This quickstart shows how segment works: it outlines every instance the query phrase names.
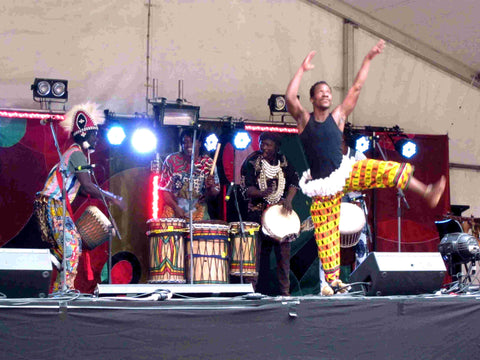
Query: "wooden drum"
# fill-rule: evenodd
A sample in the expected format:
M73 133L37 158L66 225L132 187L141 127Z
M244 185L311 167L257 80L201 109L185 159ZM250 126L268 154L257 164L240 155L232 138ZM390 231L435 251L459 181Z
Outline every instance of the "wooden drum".
M176 218L162 218L160 219L151 219L147 221L149 229L147 233L150 243L150 259L149 276L148 283L185 283L184 266L184 235L186 230L186 224L184 219Z
M228 283L228 269L229 227L226 222L214 221L204 221L200 222L195 222L192 229L193 237L192 241L193 255L189 242L186 244L187 248L186 265L186 278L190 283L190 265L193 260L193 275L192 282L196 284L215 284Z

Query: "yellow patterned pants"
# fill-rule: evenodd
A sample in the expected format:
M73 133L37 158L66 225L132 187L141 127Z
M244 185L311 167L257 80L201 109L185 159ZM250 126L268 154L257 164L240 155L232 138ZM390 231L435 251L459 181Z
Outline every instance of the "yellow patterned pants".
M334 195L328 196L316 196L312 198L311 213L315 229L315 238L318 248L318 255L321 261L328 282L338 279L340 274L340 233L339 228L341 199L345 193L370 189L394 187L405 189L408 185L410 179L413 173L413 167L407 163L400 163L389 161L382 161L370 159L366 159L355 163L342 191Z

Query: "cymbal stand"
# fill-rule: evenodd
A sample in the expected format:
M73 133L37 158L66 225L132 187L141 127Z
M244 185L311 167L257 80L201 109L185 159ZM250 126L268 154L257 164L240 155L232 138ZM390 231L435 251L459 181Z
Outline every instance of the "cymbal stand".
M397 189L397 223L398 245L398 252L401 252L401 247L402 231L401 227L402 209L402 199L407 209L411 209L407 201L404 193L402 189L398 188ZM380 152L382 157L384 161L388 161L379 143L377 141L377 147Z

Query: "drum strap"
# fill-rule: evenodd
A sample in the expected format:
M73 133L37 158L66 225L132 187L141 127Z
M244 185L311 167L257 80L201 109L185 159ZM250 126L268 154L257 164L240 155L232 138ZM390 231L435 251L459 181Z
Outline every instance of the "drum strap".
M63 193L63 188L64 186L62 177L59 170L57 168L56 173L57 181L60 187L60 189ZM71 214L71 215L73 219L73 213L70 202L68 197L68 193L66 191L66 204L68 212Z
M90 255L88 251L85 254L85 258L87 273L87 279L90 281L94 280L93 269L92 271ZM59 170L57 168L56 173L56 175L58 183L63 194L63 188L64 186L62 177ZM73 220L73 211L68 197L68 193L67 192L65 193L66 197L66 205L68 210Z

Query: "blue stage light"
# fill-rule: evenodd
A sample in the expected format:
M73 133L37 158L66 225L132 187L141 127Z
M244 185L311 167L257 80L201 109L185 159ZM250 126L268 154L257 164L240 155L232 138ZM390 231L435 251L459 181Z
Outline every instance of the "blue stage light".
M355 150L356 150L363 153L370 149L370 141L368 137L366 136L359 136L355 141Z
M157 146L157 137L151 129L145 128L139 128L134 131L132 136L131 143L133 147L137 152L142 153L149 153L155 150Z
M395 149L404 157L409 159L413 157L417 152L417 147L415 143L412 140L408 139L399 139L395 144Z
M245 150L250 144L252 140L251 137L247 131L241 130L235 133L233 141L234 147L237 150Z
M205 139L204 145L207 151L212 151L216 150L217 145L219 141L219 140L216 134L215 133L211 133L213 134L208 135Z
M122 144L126 136L124 129L120 126L119 125L115 125L110 128L107 133L107 138L110 144L114 145L118 145Z

